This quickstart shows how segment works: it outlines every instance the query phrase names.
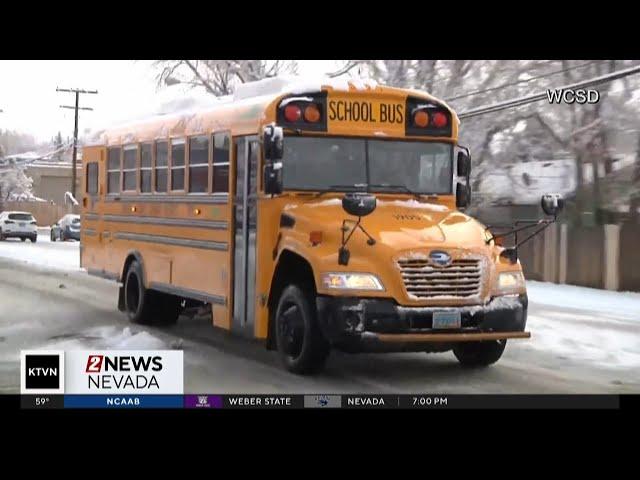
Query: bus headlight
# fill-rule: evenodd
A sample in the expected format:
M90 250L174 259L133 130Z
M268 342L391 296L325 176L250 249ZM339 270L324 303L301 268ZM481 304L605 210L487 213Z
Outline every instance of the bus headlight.
M335 273L323 273L321 276L323 286L328 289L353 290L376 290L380 291L385 290L381 282L375 275L362 273L345 273L337 272Z
M496 289L498 294L508 294L519 293L525 289L525 281L522 272L516 271L514 272L504 272L499 274L497 282Z

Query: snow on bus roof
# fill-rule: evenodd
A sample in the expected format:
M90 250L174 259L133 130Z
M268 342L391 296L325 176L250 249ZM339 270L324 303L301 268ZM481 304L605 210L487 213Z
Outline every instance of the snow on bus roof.
M87 141L86 146L97 145L103 143L106 135L116 134L142 125L148 122L161 121L167 126L173 123L188 121L201 114L210 112L229 106L233 107L266 104L278 97L285 95L295 95L319 92L326 88L330 88L336 91L371 91L377 89L379 85L375 80L362 78L333 78L325 77L278 76L251 82L244 83L237 86L233 95L218 97L211 95L210 99L190 103L188 99L171 101L164 105L163 111L143 116L131 121L94 130ZM428 93L416 90L408 90L413 93L432 98Z
M358 90L371 90L376 88L378 84L374 79L343 78L315 77L287 76L277 76L253 82L248 82L240 85L235 89L233 97L236 100L264 95L300 94L321 91L323 87L329 87L335 90L343 91Z

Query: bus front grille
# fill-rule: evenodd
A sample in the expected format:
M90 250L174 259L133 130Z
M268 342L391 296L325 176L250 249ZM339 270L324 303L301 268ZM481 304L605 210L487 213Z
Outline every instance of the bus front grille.
M405 259L397 261L407 293L410 297L424 299L432 299L438 297L445 297L464 298L476 296L480 294L482 275L480 261L476 259L455 259L449 266L438 267L431 265L428 260L418 259Z

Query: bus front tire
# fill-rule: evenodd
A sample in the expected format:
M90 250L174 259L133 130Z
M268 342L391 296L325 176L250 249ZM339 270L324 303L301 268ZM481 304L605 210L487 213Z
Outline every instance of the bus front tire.
M171 295L166 294L147 289L144 285L143 280L142 269L138 261L134 260L128 268L124 284L124 301L125 311L130 321L134 323L148 325L168 325L176 322L180 312L180 299Z
M466 367L482 367L490 365L498 361L501 357L507 344L507 339L503 340L476 342L468 342L460 343L453 348L453 352L460 364Z
M292 373L301 374L310 374L319 372L324 367L331 348L319 328L314 308L309 295L305 295L302 289L295 285L290 285L284 289L279 299L275 317L276 342L278 351L285 368Z

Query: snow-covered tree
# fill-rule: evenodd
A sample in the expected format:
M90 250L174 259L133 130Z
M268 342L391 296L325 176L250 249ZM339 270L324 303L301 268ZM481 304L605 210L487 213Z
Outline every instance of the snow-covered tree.
M4 202L18 200L27 200L33 198L32 190L33 180L25 174L23 166L13 164L4 167L0 167L0 201Z
M460 142L471 148L474 162L472 181L475 187L479 186L483 177L502 168L504 163L524 158L529 160L559 152L569 152L575 160L578 186L577 209L596 208L601 204L598 172L610 173L613 153L611 143L611 135L622 128L640 131L638 92L640 91L640 78L634 76L599 86L600 102L594 105L552 105L543 101L464 119L461 126ZM345 62L344 73L352 74L358 68L381 83L393 86L422 89L446 101L459 113L477 107L541 92L629 67L633 61L598 61L490 60L367 60ZM587 165L592 171L592 181L586 186L583 173ZM522 122L535 128L522 128Z
M280 74L294 74L298 71L296 61L280 60L164 60L154 62L159 71L157 76L158 86L169 85L176 83L186 84L196 88L200 87L212 94L218 96L233 94L234 85L276 76Z

